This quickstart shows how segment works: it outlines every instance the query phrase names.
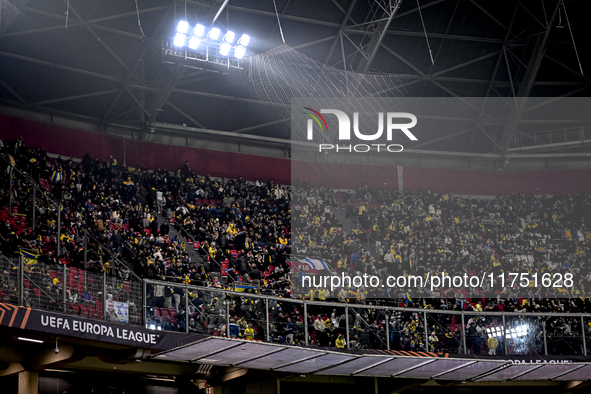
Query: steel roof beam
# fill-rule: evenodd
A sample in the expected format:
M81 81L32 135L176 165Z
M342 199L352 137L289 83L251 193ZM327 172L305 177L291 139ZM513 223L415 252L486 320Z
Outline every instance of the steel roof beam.
M117 92L117 89L111 89L113 90L102 91L83 94L72 96L63 97L54 99L35 102L32 103L32 105L37 105L41 106L54 103L85 98L93 97L110 94Z
M535 48L530 58L529 62L517 93L517 97L522 98L518 106L515 110L515 114L507 123L500 139L500 144L501 152L504 156L517 129L518 123L527 105L527 98L529 97L540 67L545 54L547 43L549 39L551 31L554 26L562 0L557 0L552 14L543 36L539 36L536 40Z
M18 17L19 13L14 13L16 14L11 15L7 21L2 25L0 27L0 36L4 34L16 19ZM27 5L27 3L31 0L17 0L12 2L12 6L18 9ZM0 11L0 25L1 23L1 8ZM0 4L0 8L4 5Z
M125 13L115 14L105 17L90 19L86 22L93 24L100 22L107 21L130 16L136 16L138 12L134 11L130 11ZM170 9L170 6L159 6L155 7L143 9L139 9L139 13L142 14L159 11Z
M131 69L127 74L116 96L102 118L102 122L106 123L110 115L125 89L125 87L129 82L137 69L141 63L144 56L146 52L150 46L150 41L144 42L142 50L140 55ZM161 30L171 11L173 5L169 5L166 12L163 15L161 20L152 37L152 39L157 36L158 32Z
M181 89L174 89L173 92L178 93L197 96L207 97L220 99L225 100L233 100L247 103L258 104L283 107L285 105L281 103L244 98L223 95L205 92L201 92Z
M114 77L86 70L84 70L73 67L56 64L46 61L28 57L16 54L0 51L0 56L2 56L19 60L42 65L64 70L78 73L98 78L122 83L124 81L119 78Z
M58 25L45 27L26 30L12 32L3 34L5 33L0 34L0 38L15 37L24 35L28 34L32 34L50 31L56 30L60 30L64 29L63 23ZM76 22L71 22L73 23L69 23L69 27L73 27L80 26L80 23Z
M502 60L505 55L505 51L501 50L497 53L499 54L496 61L494 69L485 94L485 98L480 109L478 118L476 123L481 121L486 103L495 82L496 77ZM501 48L503 49L507 43L509 39L510 35L517 13L519 6L515 4L511 19L504 38L503 43ZM470 151L474 142L474 138L476 134L479 129L474 126L474 130L470 137L470 141L468 145L468 151Z
M2 80L0 80L0 85L3 87L14 97L22 104L24 104L26 103L24 99L19 95Z
M430 33L428 37L435 38L444 38L454 40L474 41L488 43L502 43L503 39L498 39L483 37L477 37L453 35L447 35L435 33ZM285 14L281 14L278 16L282 19L291 20L335 28L339 28L340 24L303 17L301 17ZM277 15L273 12L258 10L246 7L242 7L229 4L226 8L233 10L239 11L247 13L252 13L271 17L276 19ZM415 32L390 30L385 34L394 35L424 37L424 32ZM354 28L344 28L343 31L349 34L367 34L367 31ZM197 1L188 0L187 3L191 3L203 6L207 6L210 4Z
M343 29L346 25L356 4L357 4L357 0L351 0L351 1L339 28L335 37L332 42L329 50L326 55L324 63L328 63L334 51L339 40L340 35ZM335 4L339 4L335 2Z
M370 54L369 59L362 59L360 63L357 68L357 72L367 73L387 33L394 18L400 7L402 0L395 0L396 2L392 10L391 6L389 17L386 22L380 22L376 31L375 31L371 40L367 47Z
M168 101L166 101L165 104L169 106L174 110L184 117L191 121L194 124L200 128L205 128L203 125L196 120L191 117L191 116L187 114L179 108L174 105Z

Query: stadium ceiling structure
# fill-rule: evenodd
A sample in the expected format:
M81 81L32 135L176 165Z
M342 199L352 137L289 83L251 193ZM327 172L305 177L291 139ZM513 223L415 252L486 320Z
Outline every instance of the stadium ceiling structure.
M396 88L409 97L587 97L591 86L591 57L588 50L589 24L585 22L591 5L585 0L558 0L493 2L481 0L328 0L322 1L264 0L0 0L0 104L91 121L106 127L117 126L148 133L157 125L158 132L167 133L165 125L183 125L215 132L228 132L253 138L290 138L276 133L276 127L283 119L274 118L269 108L276 104L257 96L240 73L186 67L163 61L163 44L172 39L179 20L209 24L217 14L216 26L249 35L251 40L246 57L262 53L285 44L312 59L340 69L356 72L397 76L401 82ZM457 130L420 144L421 150L491 153L502 156L512 151L541 154L586 152L591 142L589 122L586 115L581 119L564 119L561 124L537 124L533 127L514 119L496 130L458 125Z
M199 341L166 351L154 356L155 360L184 363L203 363L209 365L221 365L239 368L268 370L296 374L357 376L444 380L481 383L486 382L544 380L580 381L587 377L591 366L587 363L566 363L562 364L546 363L520 364L505 360L484 359L480 358L468 359L460 359L441 357L432 357L427 354L415 353L420 356L390 356L382 354L366 354L362 355L345 352L333 352L320 348L311 348L305 349L289 346L215 337L210 337Z

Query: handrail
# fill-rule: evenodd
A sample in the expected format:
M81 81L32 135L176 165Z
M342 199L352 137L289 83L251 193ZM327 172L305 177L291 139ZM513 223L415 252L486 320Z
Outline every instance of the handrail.
M587 313L567 313L531 312L496 312L484 311L480 312L474 311L460 311L418 308L395 307L364 304L333 302L314 301L283 297L279 297L252 293L245 293L210 287L206 287L179 283L174 285L185 288L206 291L214 291L218 293L233 295L241 295L254 298L258 298L302 304L305 303L309 305L337 307L351 307L391 311L412 312L425 312L435 314L489 316L510 316L523 317L527 316L536 317L555 317L559 316L576 317L584 317L591 318L591 314ZM143 279L147 284L164 285L162 282L147 279Z
M86 235L91 237L94 241L98 243L104 251L105 251L110 255L112 260L122 266L130 272L130 274L140 281L143 279L138 276L138 275L120 260L107 248L86 228Z
M192 234L188 232L188 230L177 221L176 217L171 217L174 221L174 223L180 227L188 236L189 237L184 237L188 240L191 240L194 244L196 241ZM200 243L199 248L202 250L213 260L220 269L220 272L223 272L224 270L223 266L219 263L217 261L208 251L203 248L201 244ZM228 256L224 254L223 250L220 249L222 254L225 257L229 260ZM181 231L181 235L182 237L182 233Z

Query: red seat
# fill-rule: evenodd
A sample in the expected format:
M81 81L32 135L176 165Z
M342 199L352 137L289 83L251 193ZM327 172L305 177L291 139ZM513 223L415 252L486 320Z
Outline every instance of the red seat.
M176 316L177 312L175 309L169 309L168 312L169 310L169 314L171 318L174 318Z
M40 289L38 288L34 288L34 293L37 298L40 298L41 294Z
M155 307L154 310L154 317L159 317L161 316L160 309L161 308Z
M25 288L29 289L31 288L29 280L27 278L23 278L23 281Z
M169 317L170 315L168 309L163 308L160 311L161 315L164 319L164 317Z
M72 304L71 307L71 313L74 314L79 314L80 310L80 306L76 304Z
M79 293L83 292L84 290L84 285L80 283L77 284L77 289Z
M89 311L86 307L86 306L81 305L80 308L80 313L82 316L89 317Z
M97 314L95 307L91 305L88 306L89 313L89 317L94 318L96 317L96 312Z

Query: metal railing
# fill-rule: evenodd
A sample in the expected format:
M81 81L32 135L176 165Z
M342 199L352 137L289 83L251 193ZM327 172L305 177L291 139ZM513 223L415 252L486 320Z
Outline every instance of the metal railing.
M62 268L57 264L44 264L37 262L30 264L25 264L21 255L12 259L3 256L0 260L0 269L2 273L2 286L0 290L0 298L5 302L38 309L82 316L87 318L111 321L115 321L141 326L145 324L144 311L144 297L142 281L130 275L126 277L116 277L108 274L104 271L97 272L69 267Z
M149 301L146 306L147 328L193 332L211 335L245 338L269 342L310 346L340 346L348 348L361 348L483 355L575 355L586 356L591 332L588 325L591 321L591 314L571 314L513 312L485 312L421 309L300 300L187 285L174 285L174 294L178 294L192 308L184 307L183 301L172 325L165 321L171 314L171 301L167 300L173 293L154 290L158 286L168 286L163 282L145 280L148 294L159 294L159 302ZM181 319L194 320L189 325L183 324ZM345 340L339 345L339 337Z
M102 273L67 268L65 278L61 277L62 271L50 265L27 266L22 259L0 256L2 278L0 293L3 302L108 321L114 320L151 329L240 338L293 345L356 348L483 355L528 355L532 356L553 355L586 356L591 342L591 314L578 313L486 312L425 309L303 300L151 280L125 280ZM61 295L65 288L66 303Z

